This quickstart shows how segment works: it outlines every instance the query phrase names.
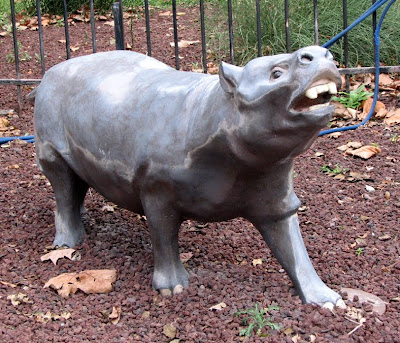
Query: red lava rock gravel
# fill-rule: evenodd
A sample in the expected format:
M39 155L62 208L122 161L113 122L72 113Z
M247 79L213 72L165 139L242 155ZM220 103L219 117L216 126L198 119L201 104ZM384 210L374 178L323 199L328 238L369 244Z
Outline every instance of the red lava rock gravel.
M330 287L337 291L344 287L362 290L374 294L386 302L386 312L382 315L373 314L371 305L347 300L348 310L337 309L334 313L313 305L302 305L288 277L272 255L256 229L248 222L240 218L229 221L204 225L190 221L183 223L180 234L180 251L190 257L185 264L191 275L189 288L179 295L163 298L151 288L153 261L151 245L145 219L122 209L104 210L105 205L112 205L92 190L87 196L84 222L88 235L85 241L76 248L82 257L78 260L60 259L56 266L49 261L41 262L40 257L45 254L54 237L54 197L51 187L35 165L34 145L15 142L0 147L0 342L285 342L400 342L400 249L399 244L400 214L400 142L393 139L400 134L400 126L385 127L380 121L358 130L344 133L336 140L325 136L318 139L308 152L297 158L295 165L295 188L302 205L299 215L305 243L317 272ZM55 290L42 287L50 278L66 272L78 272L89 269L116 269L118 274L113 291L107 294L85 294L79 291L65 300ZM263 308L274 304L280 308L268 313L272 322L280 325L280 330L263 329L261 338L254 333L250 338L240 337L238 332L245 327L236 311L252 308L257 301ZM152 17L153 56L174 66L170 18L161 17L154 13ZM46 67L63 60L63 46L56 41L62 38L63 28L52 26L45 28ZM336 148L350 141L378 144L383 151L367 161L344 154ZM22 113L7 111L2 115L22 134L33 134L32 105L25 102ZM192 23L196 9L188 9L179 19L183 39L195 40L199 37L198 22ZM0 37L0 78L13 77L13 65L6 62L6 55L12 51L12 37ZM90 53L90 43L84 43L85 31L90 33L89 24L79 23L71 28L72 44L82 47L73 55ZM347 169L346 177L352 172L369 175L358 181L339 180L320 171L324 165ZM15 87L0 86L0 111L15 109L17 105ZM114 30L99 20L96 24L99 50L113 49L109 42ZM200 47L195 45L183 50L182 66L189 70L200 61ZM19 32L19 38L25 50L34 51L37 33L29 31ZM23 77L41 77L38 63L33 60L21 63ZM123 312L117 324L111 323L108 317L114 306ZM23 292L28 298L14 306L8 297ZM145 52L145 40L137 37L137 50ZM209 308L222 302L226 304L220 311ZM30 91L30 87L21 87L24 96ZM262 258L262 264L253 265L253 260ZM136 20L137 27L144 27L143 21ZM372 192L366 191L366 184L374 188ZM399 106L397 100L390 105Z

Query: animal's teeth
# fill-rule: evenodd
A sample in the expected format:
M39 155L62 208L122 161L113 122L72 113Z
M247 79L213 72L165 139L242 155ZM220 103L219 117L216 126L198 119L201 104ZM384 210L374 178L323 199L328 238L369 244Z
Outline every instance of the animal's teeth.
M316 87L311 87L313 88L308 89L305 94L306 97L310 99L316 99L318 96L318 92Z
M333 82L331 82L326 84L315 86L310 88L305 92L305 96L309 98L310 99L315 99L317 98L319 94L323 93L328 92L331 94L336 94L337 92L336 84Z
M325 104L320 104L314 105L309 107L309 110L313 111L316 110L329 106L329 103L323 103Z
M317 90L318 94L325 93L323 92L328 92L329 90L328 84L323 84L325 85L320 85L315 87Z
M334 82L330 82L328 85L330 95L331 94L337 94L337 88L335 83Z

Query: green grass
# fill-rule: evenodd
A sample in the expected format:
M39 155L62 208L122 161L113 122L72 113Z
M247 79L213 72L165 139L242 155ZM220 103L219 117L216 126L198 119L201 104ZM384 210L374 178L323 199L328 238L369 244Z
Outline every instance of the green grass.
M257 57L257 37L255 0L233 0L233 10L235 57L238 64L242 65L252 58ZM265 0L260 2L262 17L262 49L263 55L282 53L286 52L285 33L284 0ZM313 2L308 0L299 0L290 4L290 21L291 51L296 50L301 47L314 44L314 29ZM396 2L391 8L386 17L381 32L381 61L389 65L400 65L400 25L397 24L400 17L400 3ZM349 33L349 50L350 66L355 66L359 63L363 66L373 65L373 53L371 19L370 17ZM209 19L208 28L211 32L210 46L216 56L227 57L229 50L229 45L227 25L227 14L226 1L214 1L213 17ZM319 0L318 4L319 14L319 44L321 45L337 34L342 31L343 25L341 1L333 0ZM348 23L350 24L371 6L371 0L348 0ZM344 64L343 39L330 48L339 64Z

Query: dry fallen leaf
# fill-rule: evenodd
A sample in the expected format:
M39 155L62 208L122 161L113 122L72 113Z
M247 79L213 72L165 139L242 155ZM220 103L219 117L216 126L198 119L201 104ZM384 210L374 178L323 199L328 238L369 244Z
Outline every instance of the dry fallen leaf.
M79 273L66 273L50 279L44 286L44 288L51 287L57 290L58 293L64 298L68 298L69 295L76 293L78 289L88 294L91 293L109 293L113 288L112 283L116 281L117 270L87 270Z
M33 313L33 314L37 321L42 323L46 323L53 320L68 319L72 316L71 315L69 312L64 312L59 315L55 313L49 311L45 313L41 312L37 312Z
M30 304L33 303L26 294L22 293L16 293L18 294L13 294L6 297L11 301L11 302L13 306L17 306L21 304L22 303L26 303Z
M70 46L71 53L72 52L74 52L80 49L80 47L78 46Z
M163 331L164 335L168 336L167 337L172 339L176 337L176 331L177 331L176 327L171 324L166 324L165 326L164 324Z
M385 86L389 86L393 84L393 80L389 75L385 74L380 74L379 77L379 84Z
M17 286L17 285L4 281L0 281L0 283L6 286L13 287L11 288L16 288Z
M384 122L386 125L399 124L400 122L400 108L397 108L399 109L389 111L387 115L386 114L386 118L384 121Z
M387 113L386 107L385 104L380 101L377 101L376 104L374 111L375 117L381 118L385 116ZM363 102L363 111L361 115L358 117L361 119L365 119L368 114L369 114L373 103L373 99L371 97ZM379 117L377 116L378 114L379 112Z
M114 212L114 207L110 205L104 205L101 210L104 212Z
M372 311L378 313L376 314L382 315L384 314L386 310L386 306L384 301L378 297L370 293L365 292L361 290L348 288L342 288L340 293L347 293L348 299L352 301L353 301L354 297L354 296L358 296L360 304L361 303L367 303L372 304ZM352 318L355 319L360 319L359 317L357 318Z
M159 16L172 16L172 12L171 11L167 11L165 12L159 13Z
M180 258L182 262L183 263L187 262L191 257L192 259L193 253L189 252L185 253L181 253L180 255Z
M263 264L262 263L262 258L258 258L260 259L253 259L252 263L253 265L254 266Z
M0 117L0 129L7 129L5 128L9 127L9 122L7 118Z
M217 311L221 310L227 306L224 302L220 302L222 303L219 303L210 307L209 309L212 310L217 310Z
M191 45L197 44L201 42L197 40L196 41L192 41L182 40L178 42L178 47L181 48L186 48L190 46ZM171 47L175 47L175 43L173 42L171 42L170 45Z
M41 257L41 261L51 260L56 266L58 259L66 257L67 258L71 260L73 253L77 250L73 249L69 248L70 249L61 249L52 251L42 256Z
M381 152L381 150L379 147L367 145L355 150L345 152L347 153L347 154L359 157L364 159L368 159L377 154Z
M116 307L114 306L111 313L108 318L111 322L111 323L115 325L119 322L121 317L122 311L121 307Z

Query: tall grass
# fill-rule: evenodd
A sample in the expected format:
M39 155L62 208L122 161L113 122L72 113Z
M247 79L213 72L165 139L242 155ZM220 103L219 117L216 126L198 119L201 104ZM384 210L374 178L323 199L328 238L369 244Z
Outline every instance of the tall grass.
M233 10L235 57L237 64L243 64L257 56L257 37L255 0L232 0ZM275 54L286 52L285 35L284 1L280 0L260 0L262 29L262 45L263 55ZM290 28L291 50L296 50L301 47L314 44L314 25L313 2L309 0L290 1ZM369 66L373 64L372 20L370 17L348 33L349 43L349 66ZM391 8L386 17L381 32L381 61L388 65L400 65L400 27L398 23L400 16L400 4L396 2ZM214 10L209 13L208 28L211 33L210 47L217 57L222 57L228 55L229 45L227 25L227 10L226 1L218 1L213 3ZM342 2L337 0L318 0L319 34L319 45L323 44L343 29ZM371 0L348 0L348 23L350 24L371 6ZM344 64L343 38L330 49L339 63Z

